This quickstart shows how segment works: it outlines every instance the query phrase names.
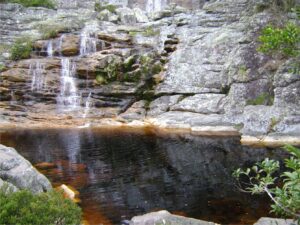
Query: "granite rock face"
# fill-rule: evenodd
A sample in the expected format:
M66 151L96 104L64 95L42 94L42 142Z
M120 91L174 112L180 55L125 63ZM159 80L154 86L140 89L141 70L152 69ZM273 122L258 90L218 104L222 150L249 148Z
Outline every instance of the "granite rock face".
M102 118L117 118L123 122L135 120L143 121L159 127L169 127L201 130L201 126L215 126L239 130L242 134L260 137L265 136L299 136L300 124L299 104L300 88L299 72L290 69L297 61L269 57L257 51L259 31L270 22L278 20L270 10L256 12L257 1L251 0L196 1L166 0L157 1L131 0L106 0L99 11L91 0L84 5L78 1L71 3L65 0L60 0L56 10L37 8L25 8L17 4L0 4L1 16L5 28L2 32L1 41L7 44L11 43L16 37L27 33L38 39L31 59L17 62L5 61L6 68L0 75L1 83L0 87L3 122L19 122L42 121L47 117L63 124L65 117L78 119L83 118L96 123ZM57 98L62 90L62 69L61 60L64 56L76 64L76 73L74 80L80 97L79 110L57 114ZM32 92L33 71L37 63L41 64L46 80L45 90L38 92ZM52 27L59 25L59 31L56 37L46 40L41 39L43 27ZM90 52L84 55L82 48L90 43ZM53 48L53 57L47 57L50 42ZM282 20L288 20L287 15L282 15Z
M19 155L15 149L0 145L0 186L6 183L11 187L16 190L17 189L27 189L33 192L33 193L37 193L47 191L52 188L50 183L46 177L38 172L29 162L20 155Z

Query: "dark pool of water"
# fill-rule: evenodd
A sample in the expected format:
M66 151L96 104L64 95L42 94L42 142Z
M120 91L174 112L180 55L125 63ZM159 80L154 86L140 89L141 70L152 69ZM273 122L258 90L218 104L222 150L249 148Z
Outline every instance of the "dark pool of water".
M14 147L26 158L34 164L45 162L53 163L53 166L41 171L51 180L54 185L67 184L72 186L80 192L81 205L84 211L84 217L92 224L120 224L121 220L129 219L133 216L161 209L165 209L171 212L195 218L212 221L224 224L251 224L262 216L267 216L269 211L267 198L257 197L242 193L237 189L231 174L235 168L252 165L255 161L259 161L266 157L279 158L283 151L271 149L254 149L240 145L238 137L225 138L215 137L200 137L176 134L168 135L157 135L154 131L145 130L134 132L115 130L76 130L13 130L0 132L0 143Z

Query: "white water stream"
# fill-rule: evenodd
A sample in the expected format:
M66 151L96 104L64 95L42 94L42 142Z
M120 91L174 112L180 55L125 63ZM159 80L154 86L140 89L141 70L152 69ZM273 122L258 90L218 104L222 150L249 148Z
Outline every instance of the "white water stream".
M31 87L31 91L38 92L45 90L47 86L46 77L45 75L46 73L44 65L38 61L30 64L30 66L29 73L32 78Z
M167 4L167 0L147 0L146 5L146 9L147 13L151 13L163 10L166 6Z
M80 41L80 55L82 56L93 53L97 51L97 40L95 34L88 28L86 29L85 29L81 32Z
M47 56L49 57L53 57L54 50L53 49L53 41L51 40L49 40L47 46Z
M73 110L80 106L81 97L78 93L78 89L77 89L75 80L76 70L76 64L73 62L68 58L62 58L61 61L61 80L60 93L58 97L57 96L57 101L59 105L63 110L64 111L68 111Z

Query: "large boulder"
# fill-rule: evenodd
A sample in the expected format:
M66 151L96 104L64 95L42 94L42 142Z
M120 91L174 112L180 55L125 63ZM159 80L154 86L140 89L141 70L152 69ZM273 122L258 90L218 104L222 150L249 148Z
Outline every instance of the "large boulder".
M7 182L11 186L18 189L27 189L33 192L33 193L37 193L47 191L51 189L52 187L49 181L45 176L41 174L31 165L29 161L28 161L20 155L18 153L15 149L1 145L0 146L0 186Z
M191 225L213 225L216 223L203 221L202 220L198 220L181 216L174 215L168 212L169 211L161 210L163 211L154 212L146 214L141 216L137 216L133 217L129 224L132 225L145 225L162 224Z

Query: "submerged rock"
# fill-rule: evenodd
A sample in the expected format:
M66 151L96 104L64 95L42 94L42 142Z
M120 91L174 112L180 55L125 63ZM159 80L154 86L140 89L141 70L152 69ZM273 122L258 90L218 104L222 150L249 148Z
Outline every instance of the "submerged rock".
M33 193L37 193L47 191L52 188L50 183L46 177L38 172L29 162L20 155L19 155L15 149L1 145L0 146L0 187L4 180L6 182L15 189L27 189L33 192Z

